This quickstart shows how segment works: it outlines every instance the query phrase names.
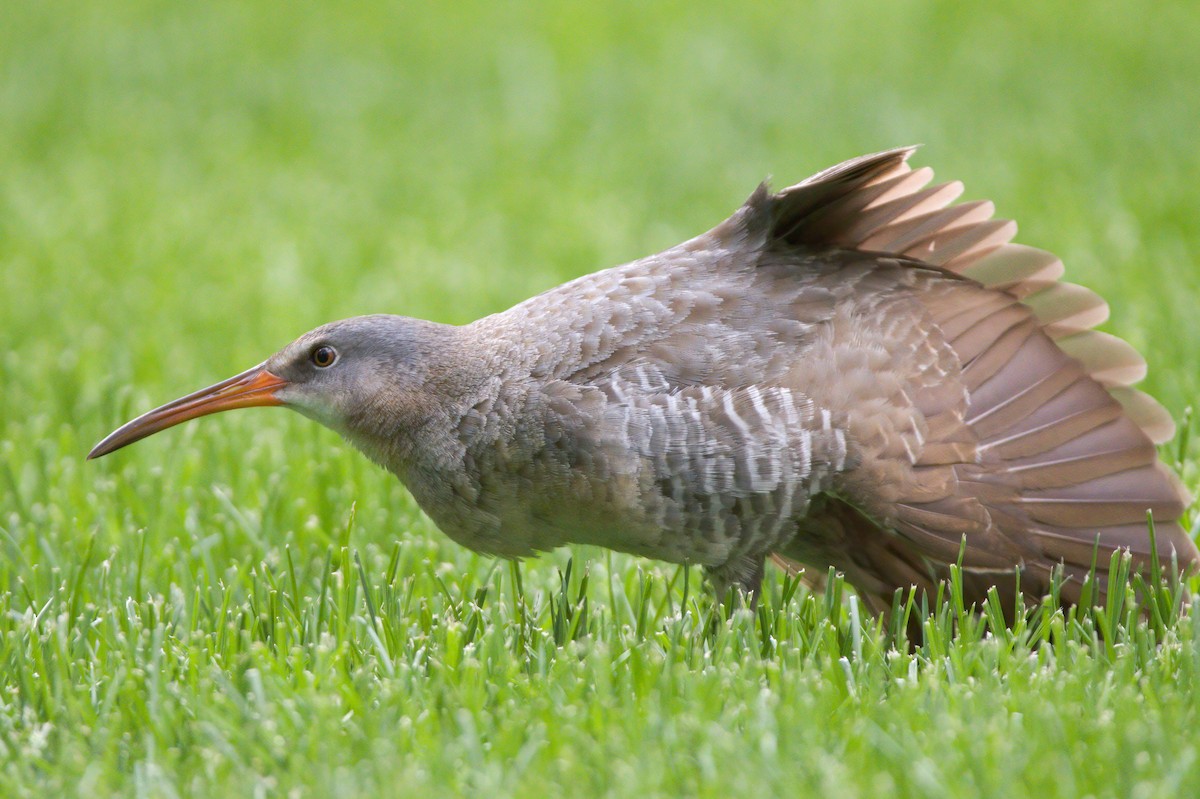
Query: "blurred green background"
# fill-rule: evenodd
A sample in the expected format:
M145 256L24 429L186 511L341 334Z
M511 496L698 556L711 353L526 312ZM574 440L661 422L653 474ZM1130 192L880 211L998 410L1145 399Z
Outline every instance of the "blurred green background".
M279 410L235 413L169 432L95 464L81 461L91 444L135 413L250 366L301 332L334 318L385 311L463 324L565 280L664 248L722 221L765 176L782 186L845 158L898 145L924 143L915 158L1020 223L1019 241L1062 255L1071 280L1096 289L1114 305L1108 329L1137 344L1151 364L1146 387L1178 417L1199 389L1200 15L1195 2L1056 2L552 3L66 3L11 0L0 11L0 587L6 589L0 727L6 791L18 796L33 787L130 789L138 772L146 795L205 795L254 773L291 774L256 786L304 788L304 757L326 757L322 786L338 786L333 767L363 758L378 770L345 782L346 790L440 777L449 791L504 783L506 760L483 749L474 762L443 738L411 736L384 752L362 744L406 716L402 700L356 672L368 660L326 666L250 648L237 659L222 642L221 602L254 616L259 579L295 558L301 578L291 601L311 610L324 575L349 573L337 554L342 543L361 550L369 583L386 572L393 544L436 628L443 577L455 593L508 573L450 544L416 511L404 491L325 430ZM845 766L777 762L755 743L718 750L755 773L732 785L838 785L845 795L871 791L1002 790L1009 764L995 747L995 771L920 783L903 766L941 751L936 725L902 746L889 772L858 769L837 734L813 751ZM294 703L314 737L238 761L266 739L261 716L207 699L214 691L263 698L243 677L250 666L282 681L271 701ZM321 704L323 667L347 678L361 696L360 720L389 695L393 716L340 723L345 707ZM539 707L541 722L481 701L473 723L552 728L563 706L584 714L591 699L568 692L562 707ZM697 746L724 724L720 713L677 686L640 700L693 713ZM180 648L122 649L122 639L76 623L85 616L100 631L133 613ZM666 729L647 721L607 754L638 784L637 755ZM1074 757L1054 766L1039 791L1115 786L1114 775L1077 773ZM640 568L671 578L665 567L588 553L595 577L633 586ZM755 666L711 687L711 696L757 708ZM175 651L195 674L146 688L158 652ZM552 587L568 552L525 566L530 586ZM565 749L540 767L543 786L579 778ZM643 795L676 795L726 784L645 779ZM39 622L63 618L62 648L38 652ZM1079 742L1076 756L1120 762L1127 753ZM420 701L447 707L461 700L434 681ZM235 765L202 770L206 745ZM867 712L843 717L847 725L888 725ZM564 666L564 684L588 683L595 675ZM1069 712L1092 713L1085 686ZM352 624L336 640L371 642ZM1053 702L1060 689L1010 702ZM1185 479L1196 488L1196 464L1185 458ZM161 688L163 707L144 699Z

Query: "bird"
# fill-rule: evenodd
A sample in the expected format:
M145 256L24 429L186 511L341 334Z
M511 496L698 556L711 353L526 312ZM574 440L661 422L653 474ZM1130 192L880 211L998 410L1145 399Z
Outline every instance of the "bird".
M932 592L957 567L966 603L982 603L992 587L1008 598L1060 591L1063 603L1080 601L1090 571L1102 595L1113 552L1127 551L1136 570L1158 559L1190 573L1200 565L1200 554L1181 522L1190 497L1155 450L1175 432L1172 418L1153 398L1131 387L1147 373L1144 359L1125 341L1092 328L1107 319L1108 304L1087 288L1061 281L1063 262L1046 251L1014 243L1015 223L994 218L990 201L959 202L961 182L934 183L932 170L908 165L915 148L904 147L848 160L775 193L763 182L736 212L711 230L655 255L577 278L500 312L459 327L390 314L362 316L318 326L246 372L145 413L104 438L87 456L94 459L188 419L235 408L284 405L328 427L400 479L426 514L450 538L473 551L515 560L570 544L592 545L677 564L702 567L717 596L758 595L768 561L819 584L830 573L840 573L870 609L886 615L898 592Z

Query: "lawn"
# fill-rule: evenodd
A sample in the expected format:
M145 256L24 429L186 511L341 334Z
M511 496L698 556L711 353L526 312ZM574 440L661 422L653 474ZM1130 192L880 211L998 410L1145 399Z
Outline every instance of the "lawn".
M580 547L513 565L472 555L440 534L399 485L326 430L280 409L243 411L184 426L94 463L82 460L92 444L133 414L251 366L299 333L330 319L382 311L464 323L575 276L659 250L718 223L768 174L781 185L858 153L923 142L916 158L1021 223L1020 241L1061 254L1071 276L1114 303L1107 329L1137 344L1151 363L1145 387L1181 419L1200 391L1200 191L1195 140L1200 129L1200 13L1193 2L1000 3L609 3L297 4L123 2L68 4L13 0L0 13L0 796L662 796L1200 796L1200 614L1139 615L1126 603L1075 615L1044 608L1014 630L946 602L932 609L924 646L908 648L839 590L813 595L772 572L761 609L718 621L699 572ZM1197 492L1200 451L1186 434L1163 452Z

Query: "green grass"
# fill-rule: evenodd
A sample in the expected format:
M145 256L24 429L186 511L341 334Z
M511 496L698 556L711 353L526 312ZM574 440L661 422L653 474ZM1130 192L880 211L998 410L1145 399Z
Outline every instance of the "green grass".
M1129 603L1075 616L1044 608L1012 631L946 602L934 608L925 646L909 650L839 591L815 596L772 573L761 610L716 622L699 573L593 550L558 551L514 568L461 550L436 531L399 485L324 430L283 411L244 411L178 428L94 464L82 460L91 444L134 413L245 368L304 330L335 317L386 311L464 323L571 277L666 247L723 219L766 174L784 183L859 153L923 141L918 158L1022 223L1021 240L1062 254L1071 276L1114 301L1109 329L1136 343L1152 364L1146 387L1180 417L1199 391L1200 183L1195 179L1200 16L1193 4L927 3L714 4L342 4L158 3L60 4L15 0L0 17L0 796L561 796L1192 796L1200 792L1200 615L1167 609L1143 621ZM1168 455L1195 491L1200 473L1186 439Z

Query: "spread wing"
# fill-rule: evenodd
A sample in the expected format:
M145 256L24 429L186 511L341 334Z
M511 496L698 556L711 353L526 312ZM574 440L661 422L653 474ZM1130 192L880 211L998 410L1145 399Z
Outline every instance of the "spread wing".
M935 341L952 354L950 369L938 368L939 382L916 381L907 398L923 423L919 445L906 454L867 458L866 467L847 482L849 502L870 512L882 532L894 532L937 570L956 559L963 536L968 544L963 564L981 574L1024 565L1028 590L1045 590L1053 565L1064 563L1071 597L1091 563L1097 542L1102 570L1112 549L1128 548L1141 563L1152 551L1145 514L1153 512L1160 558L1194 568L1200 555L1178 521L1188 500L1176 479L1157 460L1155 446L1173 435L1171 418L1152 398L1130 387L1145 375L1144 360L1124 341L1090 329L1107 317L1107 304L1088 289L1058 281L1064 269L1059 259L1044 251L1009 243L1016 229L1012 222L993 219L990 202L950 204L962 191L959 183L928 186L932 172L907 168L908 149L852 160L768 199L772 239L785 247L828 246L878 253L919 270L932 265L964 280L925 280L911 296L921 307L921 327L899 332L913 349ZM937 391L948 384L964 392L964 401L948 403Z

